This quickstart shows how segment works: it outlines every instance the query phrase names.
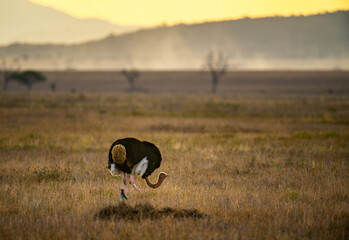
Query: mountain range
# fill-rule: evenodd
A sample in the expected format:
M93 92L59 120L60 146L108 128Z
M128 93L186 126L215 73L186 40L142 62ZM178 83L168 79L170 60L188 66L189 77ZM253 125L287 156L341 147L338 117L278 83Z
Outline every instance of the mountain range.
M119 69L127 67L134 67L144 69L202 69L206 57L209 51L220 51L229 58L230 67L236 69L349 69L349 11L338 11L331 13L326 13L308 16L272 17L257 18L255 19L247 18L236 20L200 23L196 24L181 24L173 26L166 26L144 29L120 35L110 35L104 38L77 44L30 44L18 43L0 47L0 58L11 59L20 59L22 66L29 68L52 69Z
M76 43L104 37L111 33L119 34L131 31L140 28L137 26L121 26L105 21L98 19L79 19L62 12L49 7L38 5L27 0L0 0L0 45L10 44L14 42L39 43Z

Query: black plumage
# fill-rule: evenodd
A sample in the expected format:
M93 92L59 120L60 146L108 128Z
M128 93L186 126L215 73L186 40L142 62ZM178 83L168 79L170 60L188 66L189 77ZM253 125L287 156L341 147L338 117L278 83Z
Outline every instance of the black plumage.
M148 161L148 166L145 172L142 177L144 179L154 172L158 168L159 168L162 160L160 152L158 148L153 144L149 142L145 141L141 141L137 139L133 138L124 138L116 141L112 144L109 151L109 155L108 168L110 169L111 164L114 163L112 156L112 150L115 145L120 144L124 146L126 150L126 161L122 164L115 164L118 169L126 173L130 174L133 167L146 157Z

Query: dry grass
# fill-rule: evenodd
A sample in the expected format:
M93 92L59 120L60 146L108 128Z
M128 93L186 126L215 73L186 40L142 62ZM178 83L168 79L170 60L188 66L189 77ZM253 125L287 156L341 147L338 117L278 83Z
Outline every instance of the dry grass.
M226 96L176 95L48 94L0 94L0 239L141 239L349 239L349 100L347 96L323 95L238 97ZM112 218L107 220L93 217L109 206L113 210L120 206L119 188L122 184L121 179L110 175L105 169L107 162L107 152L114 139L130 136L154 142L161 150L164 162L158 171L166 171L170 176L159 189L149 189L141 178L136 178L137 185L144 191L142 195L131 189L128 195L131 209L146 203L154 207L155 215L164 208L180 211L184 209L194 209L208 217L200 218L177 218L171 215L137 219Z
M327 94L330 92L337 95L349 95L349 86L348 81L349 71L232 71L226 73L220 81L217 92L221 94L233 95L235 96L244 94L263 95L267 94L271 96L285 94ZM61 71L55 72L49 71L44 73L48 81L33 85L34 91L50 91L50 83L55 82L57 91L96 92L121 93L128 90L129 86L127 81L120 71ZM196 94L209 93L211 89L211 80L209 72L199 71L141 71L140 76L136 81L136 87L149 93L157 93ZM8 91L26 91L26 87L11 81L8 87Z
M134 206L131 205L126 202L121 202L117 205L108 206L100 210L94 217L96 219L104 219L111 220L109 219L120 220L143 220L149 218L155 220L165 217L182 218L192 218L196 219L200 218L207 217L207 215L201 213L196 209L175 209L168 207L162 209L158 209L148 203L138 204Z

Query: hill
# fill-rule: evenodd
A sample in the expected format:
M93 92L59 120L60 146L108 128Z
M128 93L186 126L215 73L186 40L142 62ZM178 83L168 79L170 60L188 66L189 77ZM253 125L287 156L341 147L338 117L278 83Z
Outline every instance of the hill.
M67 14L48 7L41 6L26 0L10 0L6 1L0 1L0 44L4 45L9 43L16 42L47 43L75 43L104 37L111 33L118 34L133 30L137 27L135 26L120 26L98 19L81 19L75 18Z
M304 69L323 69L346 68L349 64L349 29L346 25L349 21L349 11L337 11L339 12L321 14L309 16L271 17L254 19L246 18L238 20L205 23L188 25L182 24L169 27L161 27L150 29L146 29L131 33L117 36L111 35L103 39L82 44L68 45L43 45L15 44L0 48L0 58L20 58L31 59L34 64L40 64L41 68L111 69L120 68L130 65L145 69L178 68L201 68L205 57L210 50L222 51L231 58L231 66L243 69L273 68Z

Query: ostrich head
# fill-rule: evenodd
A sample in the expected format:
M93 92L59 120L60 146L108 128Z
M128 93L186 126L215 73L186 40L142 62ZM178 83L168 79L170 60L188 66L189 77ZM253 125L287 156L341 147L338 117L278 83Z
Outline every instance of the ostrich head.
M167 177L168 177L168 174L164 172L161 172L159 175L159 179L163 180L162 181Z
M157 183L154 184L149 181L148 177L145 177L146 182L149 187L154 188L158 188L162 183L167 176L168 178L168 174L163 172L161 172L158 177Z

